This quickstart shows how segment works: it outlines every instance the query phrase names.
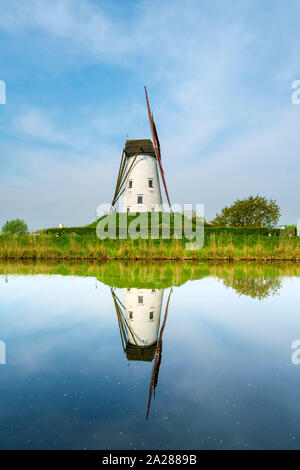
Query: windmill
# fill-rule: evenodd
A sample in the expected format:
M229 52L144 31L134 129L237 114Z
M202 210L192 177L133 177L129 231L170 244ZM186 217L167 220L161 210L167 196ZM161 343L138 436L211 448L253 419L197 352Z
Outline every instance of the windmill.
M136 361L153 362L152 371L148 395L146 419L149 418L150 409L152 397L155 396L162 356L162 341L167 319L172 287L170 290L165 309L162 325L160 327L161 312L164 289L140 289L133 288L127 289L123 289L125 306L121 301L117 295L114 288L110 288L113 299L117 316L123 350L127 357L128 361Z
M115 206L120 197L124 195L122 212L150 212L154 210L162 211L162 199L159 174L160 173L169 206L171 210L171 205L161 160L161 154L160 145L156 128L150 106L146 86L145 87L145 93L147 109L149 119L153 142L149 139L126 140L125 146L123 150L119 169L115 191L112 203L112 209L115 210Z

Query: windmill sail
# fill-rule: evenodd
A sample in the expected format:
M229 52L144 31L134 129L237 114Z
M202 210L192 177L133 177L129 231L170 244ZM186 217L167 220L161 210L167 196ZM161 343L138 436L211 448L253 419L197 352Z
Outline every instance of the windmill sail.
M161 362L162 354L162 342L164 330L165 329L168 312L170 299L173 289L171 288L168 298L166 306L164 318L160 333L157 347L155 357L149 390L147 409L146 419L148 420L149 416L152 397L153 392L155 395L155 390L157 385L160 366Z
M158 137L158 136L157 132L156 127L153 116L153 112L151 116L152 117L153 127L155 138L155 139L157 143L157 147L159 152L160 158L161 160L160 144Z
M161 162L160 144L159 141L155 124L154 122L153 115L150 110L150 108L147 91L146 86L145 87L145 93L148 112L148 113L150 124L153 140L154 148L159 165L160 170L163 183L167 199L170 208L171 210L171 205L169 197L165 178L164 173Z

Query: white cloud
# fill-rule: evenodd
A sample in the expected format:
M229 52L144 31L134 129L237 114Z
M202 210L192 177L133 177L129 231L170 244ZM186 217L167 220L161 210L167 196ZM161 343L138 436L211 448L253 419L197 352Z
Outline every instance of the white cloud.
M119 160L119 152L112 147L101 147L103 159L99 159L99 150L95 153L77 153L68 149L46 149L42 146L9 145L1 149L4 156L14 154L13 171L0 174L0 198L1 202L0 226L8 220L18 217L25 219L31 229L37 229L45 227L56 227L60 223L71 226L84 225L94 221L96 208L102 202L111 202Z
M59 129L52 120L50 116L44 111L40 109L34 108L30 108L15 116L13 120L13 126L17 133L24 134L46 142L53 143L57 143L64 144L68 142L68 136Z
M175 167L170 163L168 167L171 194L177 194L180 200L184 198L194 202L205 202L206 217L210 219L226 205L231 204L236 198L246 197L251 194L260 194L277 200L282 210L282 223L296 223L296 217L299 212L298 199L294 197L299 175L298 157L300 150L298 135L299 120L298 109L292 108L292 110L287 109L270 119L269 125L262 128L257 127L246 132L225 144L219 150L209 152L199 160L190 162L184 159L179 163L180 156L178 151ZM168 162L172 161L171 145L166 158ZM177 170L180 163L180 172Z
M108 55L124 51L126 40L126 34L121 41L122 34L115 21L111 21L108 16L104 14L101 8L88 1L82 0L37 0L29 0L26 2L20 2L17 0L8 0L2 8L2 14L0 20L0 27L8 32L13 34L28 33L35 30L46 35L51 39L56 38L60 40L68 41L79 49L79 52L88 52L97 55ZM57 50L58 55L61 51Z

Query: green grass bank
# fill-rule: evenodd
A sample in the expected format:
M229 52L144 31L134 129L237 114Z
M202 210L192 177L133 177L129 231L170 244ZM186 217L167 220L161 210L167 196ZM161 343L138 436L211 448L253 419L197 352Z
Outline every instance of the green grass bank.
M204 245L201 250L191 251L186 249L186 240L164 239L136 240L100 240L93 234L80 235L75 233L68 233L57 237L53 234L49 234L13 236L0 236L0 259L5 260L14 259L27 260L94 260L101 261L117 259L124 260L223 260L235 261L250 260L270 261L279 260L300 261L300 237L265 236L258 233L250 234L235 234L223 232L211 233L205 229Z

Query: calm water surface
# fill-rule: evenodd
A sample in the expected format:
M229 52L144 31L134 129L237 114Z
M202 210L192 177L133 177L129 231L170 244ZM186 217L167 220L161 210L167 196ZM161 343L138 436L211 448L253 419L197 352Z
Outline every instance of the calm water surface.
M237 449L276 448L295 449L300 447L300 356L292 346L293 341L300 340L300 279L293 269L272 271L262 268L252 272L240 268L219 267L194 280L184 279L178 283L178 272L171 276L169 270L165 283L152 279L151 285L140 277L138 281L129 279L128 270L115 269L119 276L113 287L89 275L22 274L6 273L0 277L0 449Z

